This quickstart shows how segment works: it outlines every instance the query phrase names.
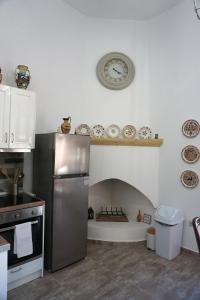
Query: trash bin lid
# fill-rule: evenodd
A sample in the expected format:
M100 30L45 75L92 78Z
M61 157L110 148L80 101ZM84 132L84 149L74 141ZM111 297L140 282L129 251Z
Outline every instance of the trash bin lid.
M182 210L173 207L162 205L156 209L154 216L154 220L156 221L170 225L174 225L180 223L184 220L184 215Z

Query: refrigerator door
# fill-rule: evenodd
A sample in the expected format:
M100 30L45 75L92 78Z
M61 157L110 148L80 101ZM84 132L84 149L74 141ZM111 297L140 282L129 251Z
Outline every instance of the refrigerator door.
M90 145L90 136L86 136L65 134L59 134L55 133L55 158L54 175L80 174L89 174L89 165Z
M85 257L87 253L87 226L88 212L88 193L89 177L77 177L75 178L70 178L54 179L54 188L53 211L53 237L52 260L52 271L55 271L73 263Z

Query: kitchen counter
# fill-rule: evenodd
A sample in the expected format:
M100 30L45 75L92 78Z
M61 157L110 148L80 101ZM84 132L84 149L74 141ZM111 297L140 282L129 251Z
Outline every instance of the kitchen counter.
M40 199L39 198L30 196L26 194L22 194L17 196L12 195L8 195L1 197L0 198L0 213L2 213L16 210L20 209L29 208L37 206L41 206L45 204L45 201Z

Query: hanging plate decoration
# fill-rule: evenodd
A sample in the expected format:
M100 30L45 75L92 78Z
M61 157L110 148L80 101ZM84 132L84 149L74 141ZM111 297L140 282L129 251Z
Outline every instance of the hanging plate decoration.
M120 134L121 130L120 129L117 125L113 124L109 126L108 127L106 131L107 135L111 138L118 138Z
M152 137L152 132L150 128L146 126L144 126L141 128L140 129L138 133L139 138L142 139L151 139Z
M104 127L98 124L99 125L95 125L92 129L91 132L91 136L94 137L101 138L99 137L104 137L105 135L105 131Z
M188 137L193 137L197 136L200 130L200 126L198 122L195 120L192 119L185 121L182 127L182 131L185 136Z
M191 145L187 145L189 146L184 147L181 154L182 156L182 158L185 162L190 163L194 163L198 161L200 156L200 154L199 149L195 146Z
M184 186L188 188L194 188L198 185L199 181L198 175L193 171L189 170L184 171L181 175L181 181Z
M136 128L132 125L126 125L122 130L122 134L124 138L134 138L136 134Z
M90 127L86 124L83 124L79 125L76 129L76 134L81 135L90 135Z

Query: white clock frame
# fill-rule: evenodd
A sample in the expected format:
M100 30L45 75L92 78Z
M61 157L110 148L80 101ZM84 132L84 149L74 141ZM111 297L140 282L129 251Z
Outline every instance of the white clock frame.
M125 88L129 86L132 82L135 76L135 68L133 63L131 59L126 55L122 53L118 52L112 52L103 56L99 61L97 65L96 72L98 78L102 85L109 89L116 90L120 90ZM108 67L109 63L112 63L112 61L118 62L120 66L124 65L126 70L125 75L121 76L121 78L115 78L110 75L109 76Z

